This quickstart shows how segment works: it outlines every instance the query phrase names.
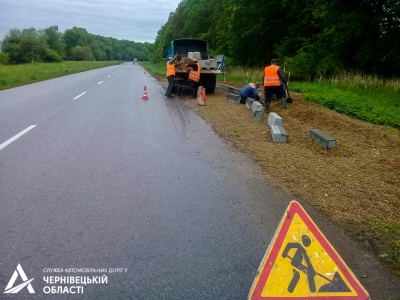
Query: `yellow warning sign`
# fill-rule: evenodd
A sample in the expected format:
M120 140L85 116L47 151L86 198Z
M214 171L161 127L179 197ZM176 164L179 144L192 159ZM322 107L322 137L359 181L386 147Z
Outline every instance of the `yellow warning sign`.
M257 276L250 291L249 299L323 299L359 299L366 300L370 298L368 294L329 242L304 210L299 203L292 201L287 209L283 218L262 262Z

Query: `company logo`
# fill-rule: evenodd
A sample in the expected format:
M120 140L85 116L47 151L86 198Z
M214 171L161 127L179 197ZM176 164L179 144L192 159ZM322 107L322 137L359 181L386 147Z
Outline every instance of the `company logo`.
M28 278L25 273L20 264L19 263L11 278L5 289L4 293L17 293L21 290L26 287L31 294L35 293L35 292L31 284L31 283L34 279L35 278L29 279ZM24 282L20 284L14 287L13 287L19 275L23 281Z

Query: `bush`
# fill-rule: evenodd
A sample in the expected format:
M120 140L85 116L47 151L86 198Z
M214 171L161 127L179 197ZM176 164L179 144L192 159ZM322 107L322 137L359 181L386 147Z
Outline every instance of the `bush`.
M45 62L62 62L63 60L61 56L54 50L49 49L46 54Z
M302 50L294 57L285 57L285 65L287 69L291 71L291 75L292 79L301 80L309 80L313 79L316 75L316 71L313 59L313 55L306 52Z
M76 46L72 51L72 58L73 60L82 61L89 60L93 60L93 53L89 46L82 47L80 46Z
M0 55L0 64L4 65L8 64L9 58L8 54L6 53L1 52Z

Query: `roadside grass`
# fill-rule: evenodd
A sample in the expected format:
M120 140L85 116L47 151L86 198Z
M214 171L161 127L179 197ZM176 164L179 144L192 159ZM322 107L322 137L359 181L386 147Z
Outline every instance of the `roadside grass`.
M235 82L245 84L252 82L258 82L262 83L264 69L262 68L258 68L236 67L228 67L223 70L223 74L218 75L217 77L217 81L224 82L224 81L229 82Z
M390 241L390 250L384 252L378 253L380 259L387 264L393 268L396 274L400 276L400 226L391 222L380 220L376 220L374 224L371 224L371 227L375 235L379 237L380 240Z
M236 137L239 137L243 134L242 133L245 129L246 128L242 125L240 124L234 128L234 133Z
M374 75L364 75L356 73L345 73L339 76L327 79L322 78L317 81L298 82L294 81L289 81L289 89L295 92L302 93L307 101L317 103L343 114L378 125L388 125L400 129L400 79L384 80ZM263 73L263 69L257 68L227 67L222 74L217 76L218 81L234 82L246 84L252 82L262 81Z
M349 86L344 83L332 83L329 81L326 80L318 82L289 82L291 91L302 93L307 101L317 103L343 114L351 116L374 124L391 126L400 130L400 93L395 89L384 85L373 87L365 87L361 85Z
M84 61L80 62L70 61L72 62L52 63L42 63L18 65L0 65L0 90L2 90L32 83L58 77L89 70L120 64L120 61Z
M152 75L155 76L166 76L166 61L158 62L159 63L154 63L147 61L141 61L140 64L143 67Z

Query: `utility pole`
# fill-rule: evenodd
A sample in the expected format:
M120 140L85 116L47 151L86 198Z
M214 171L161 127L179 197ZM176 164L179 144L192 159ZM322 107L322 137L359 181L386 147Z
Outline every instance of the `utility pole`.
M37 46L31 46L32 56L32 65L34 62L34 49L37 49L39 47Z

